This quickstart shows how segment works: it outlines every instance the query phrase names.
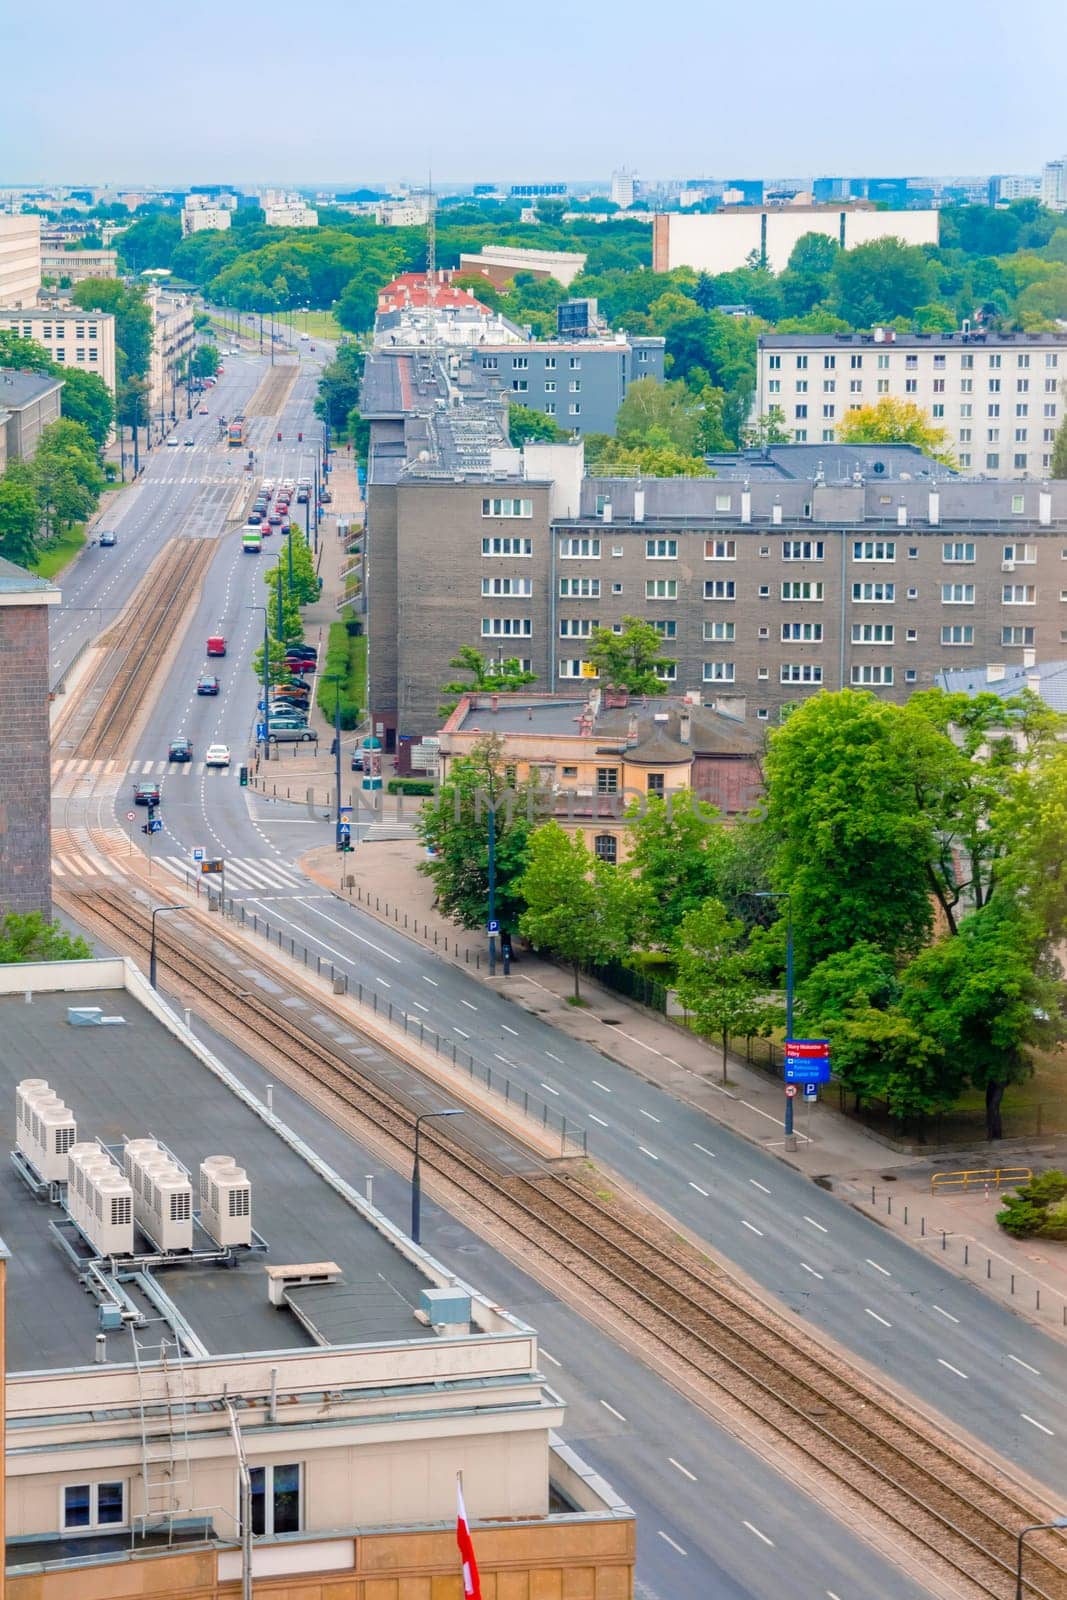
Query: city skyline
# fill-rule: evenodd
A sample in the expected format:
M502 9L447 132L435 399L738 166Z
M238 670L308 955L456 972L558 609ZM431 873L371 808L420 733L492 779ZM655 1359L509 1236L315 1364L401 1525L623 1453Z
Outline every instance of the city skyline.
M179 187L224 168L232 184L338 185L358 181L344 174L384 170L417 182L431 164L444 185L466 181L591 181L621 165L649 176L756 175L781 170L783 148L800 173L1032 172L1067 146L1061 114L1064 73L1053 51L1034 47L1057 36L1062 22L1054 0L1033 0L1025 34L993 16L976 32L973 9L954 0L934 13L909 0L895 12L891 34L835 0L813 20L774 0L761 16L757 56L747 20L708 16L693 0L677 0L670 27L649 38L645 15L594 1L578 13L553 0L514 49L504 31L450 29L422 0L406 12L403 35L371 22L355 30L341 0L325 0L312 26L293 34L291 11L277 0L264 0L253 20L190 0L161 36L155 29L87 32L71 0L60 0L49 12L12 14L0 26L0 46L21 69L6 86L0 117L5 183L124 182ZM599 73L627 63L625 92L607 91ZM532 97L526 113L511 122L510 95L525 82ZM847 121L854 95L866 112L858 126ZM55 40L77 37L77 49L56 53ZM653 114L660 92L671 109L668 118ZM90 111L72 133L70 108ZM922 116L907 114L921 95Z

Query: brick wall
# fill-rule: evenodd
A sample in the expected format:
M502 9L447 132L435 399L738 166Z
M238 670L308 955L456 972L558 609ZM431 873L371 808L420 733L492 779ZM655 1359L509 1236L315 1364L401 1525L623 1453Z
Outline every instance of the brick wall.
M0 911L51 913L51 886L48 608L41 605L0 605L0 848Z

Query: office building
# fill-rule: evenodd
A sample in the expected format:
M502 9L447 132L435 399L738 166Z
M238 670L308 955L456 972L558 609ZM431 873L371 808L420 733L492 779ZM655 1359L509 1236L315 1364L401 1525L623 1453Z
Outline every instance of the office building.
M1052 210L1059 211L1067 210L1067 155L1057 160L1050 161L1044 165L1041 178L1041 199L1043 204Z
M0 474L9 460L29 461L33 457L42 429L60 418L63 379L0 367Z
M60 602L59 588L0 558L0 653L6 667L0 686L0 713L4 728L4 759L0 766L0 912L38 913L51 918L51 877L50 678L48 608ZM0 416L4 411L3 392L0 385Z
M117 252L110 250L95 250L42 248L41 264L43 277L54 280L61 285L65 283L74 284L88 278L117 278Z
M633 203L635 196L635 176L624 169L614 171L611 178L610 193L610 200L623 210L628 209Z
M459 259L459 275L477 273L486 277L496 288L502 288L521 271L540 279L554 278L566 288L584 269L586 257L583 253L550 251L502 246L483 246L479 253L462 252Z
M42 275L41 250L41 220L39 215L18 214L0 214L0 308L32 308L36 306Z
M6 1045L0 1069L0 1130L9 1152L0 1175L7 1250L7 1422L19 1445L7 1457L6 1600L70 1600L93 1596L218 1600L244 1592L290 1600L419 1600L457 1592L456 1473L461 1472L485 1593L531 1599L548 1594L623 1600L633 1592L634 1516L558 1437L566 1409L543 1374L537 1333L418 1247L312 1148L313 1132L299 1138L179 1022L130 961L107 959L0 969L0 1016Z
M884 396L916 404L945 434L960 471L998 477L1044 477L1050 470L1055 433L1064 415L1062 384L1067 375L1067 333L1001 333L967 332L921 335L899 334L888 328L865 333L813 336L766 334L759 337L755 413L760 416L777 407L795 443L832 444L848 411L873 405Z
M1042 177L1038 175L998 175L989 180L989 203L994 205L1026 198L1040 198L1042 191Z
M0 329L8 329L43 346L49 357L59 365L76 367L98 375L114 393L116 380L115 330L113 314L76 308L26 309L15 311L0 307Z
M714 275L744 267L753 256L774 273L784 271L795 243L806 234L819 233L833 239L845 249L890 236L909 244L938 244L939 217L935 210L878 211L869 206L843 204L828 206L786 205L776 209L758 205L731 206L710 214L657 213L653 227L653 268L660 273L685 266Z

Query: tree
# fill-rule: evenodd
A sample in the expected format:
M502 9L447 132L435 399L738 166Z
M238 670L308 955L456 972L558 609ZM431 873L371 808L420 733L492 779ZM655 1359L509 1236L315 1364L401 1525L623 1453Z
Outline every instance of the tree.
M16 461L10 463L0 478L0 555L18 565L30 567L38 554L40 515L32 470L28 464Z
M610 476L621 469L628 475L669 478L714 476L701 455L684 455L675 448L664 435L652 435L642 444L628 448L611 435L588 434L584 439L587 470L590 475Z
M220 365L219 349L212 343L206 343L198 346L193 353L192 360L192 376L200 378L214 376Z
M459 695L481 692L513 692L535 681L537 674L523 669L519 658L511 657L493 661L473 646L462 646L448 664L455 669L471 672L473 679L469 684L459 679L442 685L442 692L449 695ZM442 717L447 718L455 708L457 700L439 708Z
M319 383L319 390L315 405L316 414L327 419L332 429L344 428L352 410L358 406L364 363L364 353L356 343L346 343L339 348L335 357L323 370Z
M153 334L152 315L143 290L139 285L127 285L116 279L88 278L76 285L71 296L73 303L88 311L95 310L115 315L115 329L117 378L120 384L130 377L144 377L148 370Z
M719 1037L722 1050L722 1082L727 1082L729 1037L744 1037L769 1034L780 1019L780 1008L761 993L761 985L749 970L742 947L743 923L730 917L720 900L708 897L701 906L686 913L679 926L675 942L678 997L700 1033Z
M786 269L781 275L779 281L784 310L790 316L804 316L827 297L836 257L840 248L835 240L821 233L808 233L801 236L793 247Z
M1052 454L1050 476L1054 479L1067 479L1067 417L1056 430Z
M44 347L33 340L19 335L8 329L0 329L0 367L46 374L55 372L55 366Z
M118 235L117 248L124 267L131 273L138 274L148 269L170 268L175 250L182 240L181 221L176 217L161 214L137 220Z
M511 403L508 410L508 430L512 445L519 446L528 441L562 442L569 437L552 418L524 405Z
M64 367L62 373L64 385L61 394L61 409L63 417L85 427L98 451L103 451L115 421L115 407L109 387L98 375L71 366Z
M415 825L425 846L433 852L419 867L433 881L436 907L467 929L485 928L488 915L488 837L490 808L494 812L495 880L494 910L503 930L516 928L524 903L515 885L526 868L528 840L535 826L542 801L536 784L510 785L504 760L504 743L498 736L490 735L473 743L468 756L455 758L437 794L422 805Z
M89 960L94 953L91 947L82 937L69 934L59 922L48 922L40 912L22 913L6 912L0 924L0 965L49 960Z
M836 253L831 275L830 306L854 328L868 328L875 324L891 322L897 315L910 318L916 306L928 304L933 298L933 270L931 261L923 248L906 244L896 238L886 237Z
M719 891L720 875L728 849L719 811L687 790L664 796L651 795L634 804L627 813L630 848L624 868L637 876L649 895L650 935L655 942L668 947L684 917Z
M742 430L743 443L749 448L764 449L772 445L791 442L784 414L780 407L772 406L769 411L760 415L755 422Z
M726 393L721 389L708 384L700 389L695 398L695 417L697 425L697 448L704 456L734 449L734 441L727 435L725 421Z
M499 313L504 313L508 305L509 296L495 286L489 278L474 269L452 280L451 288L471 294L475 300L490 310Z
M660 382L652 378L641 378L631 384L616 416L615 435L623 446L638 447L648 442L667 444L686 456L696 455L698 446L699 432L692 394L684 383L671 381Z
M676 662L662 656L663 639L651 624L633 616L623 616L622 632L617 634L607 627L598 627L593 630L586 652L587 659L595 666L602 681L628 689L633 695L660 695L667 692L667 681L659 675L657 668L670 668Z
M359 333L368 331L373 327L377 309L378 291L381 285L373 273L352 278L344 290L336 305L336 317L341 326L350 332Z
M519 919L520 932L535 948L546 950L568 963L573 969L575 1002L580 1001L580 974L582 962L600 964L624 958L644 915L645 897L642 888L631 876L595 858L577 834L569 834L555 821L537 828L529 837L526 868L515 887L526 906Z
M42 429L32 463L32 471L46 534L87 518L95 507L104 482L99 463L97 450L92 436L82 424L61 418Z
M909 401L904 401L884 395L873 404L848 412L838 427L838 438L844 443L901 443L915 445L925 454L949 466L955 465L945 430L934 425L922 408Z

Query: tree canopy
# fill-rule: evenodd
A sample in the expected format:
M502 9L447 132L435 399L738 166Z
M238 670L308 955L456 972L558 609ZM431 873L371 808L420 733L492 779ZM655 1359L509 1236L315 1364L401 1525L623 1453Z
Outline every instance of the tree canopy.
M926 454L948 466L956 466L946 430L935 425L921 407L911 402L883 395L875 403L847 412L838 427L838 438L845 443L899 443L915 445Z
M661 672L675 665L673 660L662 655L663 639L652 624L633 616L624 616L618 634L606 626L593 629L585 653L587 658L596 668L602 682L624 687L636 695L661 695L667 691L668 684Z

